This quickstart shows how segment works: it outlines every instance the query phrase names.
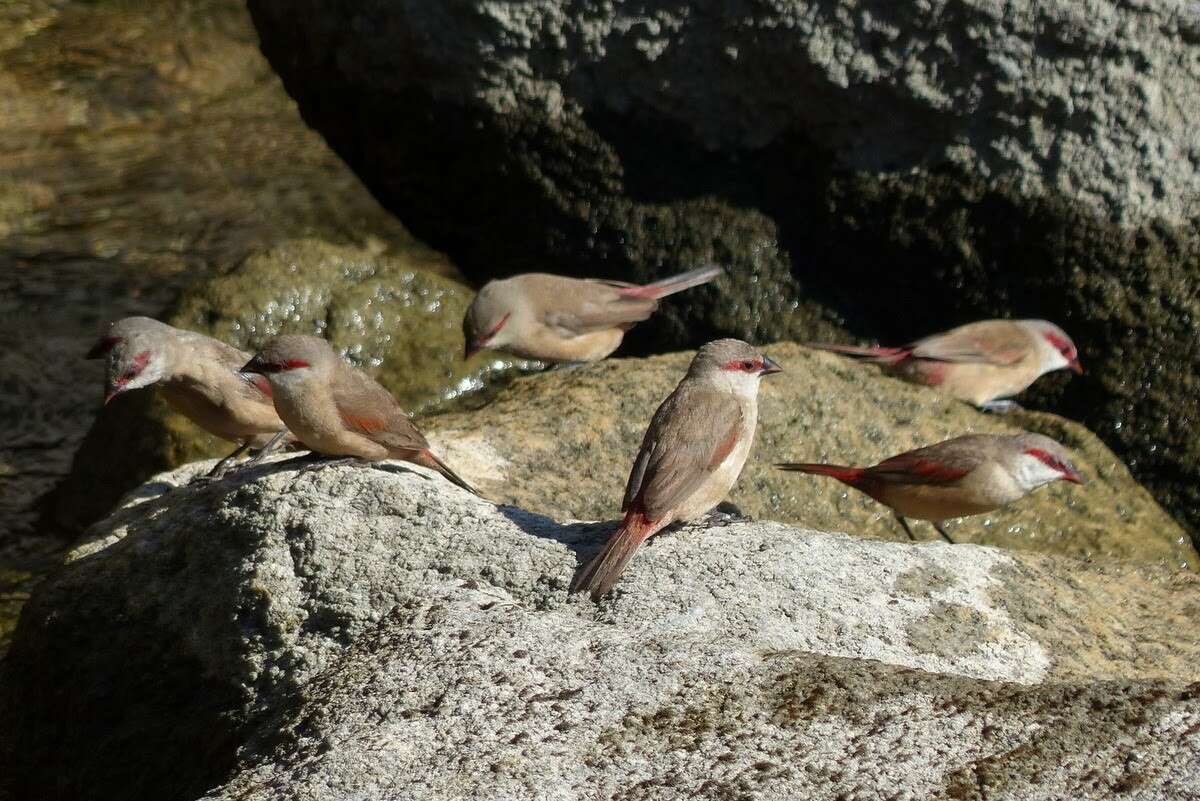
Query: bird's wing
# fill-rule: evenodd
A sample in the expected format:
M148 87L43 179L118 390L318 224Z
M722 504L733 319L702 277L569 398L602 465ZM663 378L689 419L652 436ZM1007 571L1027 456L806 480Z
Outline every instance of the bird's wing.
M730 394L706 389L691 389L682 384L659 406L648 428L627 485L622 510L639 509L652 519L679 506L721 465L737 445L743 429L743 411L736 398Z
M388 391L366 374L347 365L339 365L335 379L331 382L334 401L343 424L348 428L400 455L428 449L428 442Z
M619 293L619 288L631 286L617 282L590 280L561 279L570 283L552 289L542 297L540 320L544 325L557 331L563 336L571 337L632 324L647 319L658 306L655 299L627 297Z
M891 484L928 485L950 484L962 478L978 467L981 461L981 449L973 435L954 439L894 456L866 469L866 475Z
M912 354L917 357L949 362L962 362L1010 365L1020 361L1029 351L1029 340L1025 331L1014 323L997 320L971 324L927 337L912 344Z

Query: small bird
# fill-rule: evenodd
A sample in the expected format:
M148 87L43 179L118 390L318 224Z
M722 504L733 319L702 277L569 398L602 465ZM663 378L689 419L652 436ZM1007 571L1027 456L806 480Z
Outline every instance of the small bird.
M270 384L260 376L248 376L238 370L250 355L212 337L174 327L147 317L129 317L111 323L87 355L88 359L107 358L104 404L126 391L158 384L163 397L170 406L206 431L220 438L240 443L238 448L215 466L209 476L220 477L233 459L250 447L263 447L278 441L286 430L273 405Z
M1061 328L1045 320L983 320L932 335L902 347L857 347L812 342L809 347L835 352L878 364L887 372L910 382L931 386L961 400L991 411L1006 411L1016 406L1009 398L1023 391L1043 374L1065 368L1083 374L1075 344Z
M782 371L778 364L743 341L724 338L704 345L696 354L684 378L657 409L646 432L628 480L622 506L625 518L599 554L578 573L571 585L570 592L589 591L594 601L610 590L639 546L647 539L673 522L694 520L712 511L726 496L740 474L753 443L757 417L757 396L761 377Z
M590 362L602 360L617 348L628 330L654 313L663 297L712 281L723 273L719 267L709 266L643 285L596 279L578 279L542 273L524 274L490 282L483 286L467 311L463 323L467 357L486 347L545 362Z
M1018 500L1042 485L1058 480L1082 484L1083 480L1064 447L1053 439L1039 434L1022 433L1015 435L966 435L900 454L866 468L814 463L780 463L775 466L782 470L830 476L891 508L910 539L915 539L906 518L930 521L942 537L952 542L942 525L945 520L988 512Z
M271 385L275 407L280 417L311 451L322 456L374 461L388 459L398 459L433 469L456 485L473 493L479 494L431 451L429 443L389 392L372 378L343 361L325 340L314 336L284 335L269 340L242 368L244 372L265 376Z

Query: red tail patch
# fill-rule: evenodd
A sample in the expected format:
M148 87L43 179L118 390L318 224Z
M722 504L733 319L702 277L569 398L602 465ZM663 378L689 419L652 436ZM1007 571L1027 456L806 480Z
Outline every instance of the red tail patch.
M832 477L848 485L855 487L861 484L866 471L862 468L858 468L838 465L814 463L782 463L776 466L784 470Z

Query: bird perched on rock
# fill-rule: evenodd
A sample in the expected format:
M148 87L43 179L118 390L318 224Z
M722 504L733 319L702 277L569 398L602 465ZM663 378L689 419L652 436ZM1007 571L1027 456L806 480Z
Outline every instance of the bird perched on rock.
M397 459L424 466L439 473L453 483L471 492L477 492L432 452L428 442L390 393L373 379L342 360L327 341L314 336L286 335L272 338L242 368L245 372L265 376L271 385L275 407L280 417L311 451L319 455L371 461Z
M614 281L583 279L536 273L517 275L507 279L492 281L482 287L463 318L467 357L484 348L502 350L522 357L549 362L591 362L603 359L619 346L625 333L637 323L651 317L664 297L713 280L723 273L719 267L711 266L676 275L642 286Z
M1043 374L1065 368L1083 374L1076 347L1061 327L1044 320L985 320L961 326L942 333L931 335L903 347L860 347L815 343L807 346L855 357L880 365L887 372L909 381L934 387L961 400L992 411L1005 411L1014 404L1006 399L1023 391Z
M210 476L220 476L234 458L249 447L261 447L285 429L272 403L270 384L262 377L240 374L239 369L250 355L212 337L174 327L146 317L128 317L112 323L87 355L88 359L107 358L107 368L104 403L129 390L158 385L167 404L208 432L223 439L240 443L238 448L215 466Z
M1015 435L967 435L899 454L870 467L850 467L830 464L782 463L776 465L779 469L832 477L891 508L910 539L914 536L905 518L930 521L946 541L952 541L942 526L942 521L991 511L1018 500L1042 485L1058 480L1082 484L1083 480L1064 447L1053 439L1039 434L1023 433Z
M753 443L757 418L757 396L761 377L782 371L779 365L743 341L724 338L704 345L693 359L685 377L657 409L646 432L629 477L622 506L625 518L601 551L574 579L570 592L587 591L596 600L610 590L639 546L649 537L674 522L694 520L714 509L725 497L740 474Z

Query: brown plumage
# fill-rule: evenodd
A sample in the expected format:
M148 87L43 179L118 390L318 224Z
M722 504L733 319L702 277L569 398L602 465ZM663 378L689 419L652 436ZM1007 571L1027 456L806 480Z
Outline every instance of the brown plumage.
M427 440L388 391L367 375L343 361L325 340L311 336L291 335L272 338L244 367L245 371L266 376L271 386L276 409L283 420L311 450L322 455L352 457L368 460L399 459L434 469L455 484L474 493L474 489L432 452Z
M653 314L663 297L713 280L723 273L718 267L707 267L674 276L643 286L614 281L569 278L550 274L530 273L490 282L481 288L463 320L468 355L484 347L505 351L527 358L551 362L588 362L603 359L619 346L626 331Z
M912 382L936 387L947 394L977 406L1002 408L998 401L1019 394L1043 374L1062 368L1083 373L1075 345L1061 328L1044 320L985 320L961 326L942 333L932 335L902 347L860 347L814 343L810 347L832 351L878 364L887 372Z
M602 551L575 576L570 592L588 591L595 600L610 590L641 543L672 522L693 520L712 510L726 497L739 475L752 446L757 418L757 392L761 376L780 371L779 365L742 341L727 339L706 344L695 356L685 377L657 409L646 432L627 483L622 506L625 517Z
M892 509L911 537L905 518L931 521L948 540L940 524L945 520L988 512L1018 500L1043 484L1058 480L1082 483L1080 474L1071 462L1066 449L1054 440L1039 434L1023 433L1016 435L967 435L899 454L870 467L850 467L838 465L809 463L782 463L777 465L780 469L832 477L864 493Z
M218 465L217 472L234 456L251 446L261 446L284 428L271 399L269 384L260 376L249 376L238 372L250 355L211 337L174 327L146 317L130 317L111 323L87 356L106 359L105 404L121 393L155 384L168 404L207 432L224 439L241 443L237 450Z

